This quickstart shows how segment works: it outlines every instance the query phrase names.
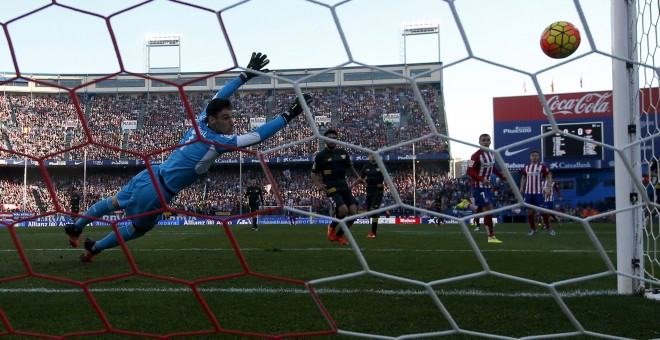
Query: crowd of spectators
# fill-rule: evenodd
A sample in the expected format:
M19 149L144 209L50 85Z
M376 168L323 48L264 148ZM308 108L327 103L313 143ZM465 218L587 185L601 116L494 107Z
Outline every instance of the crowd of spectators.
M325 215L331 215L328 199L314 187L310 179L310 168L302 165L287 167L283 165L275 165L270 168L274 183L270 183L265 174L258 165L246 166L240 172L237 165L213 167L206 176L178 194L169 206L176 214L231 215L248 212L247 202L243 196L249 180L254 179L265 189L265 206L279 206L277 191L282 198L292 196L296 206L309 208L313 212ZM82 179L84 175L63 171L48 175L55 193L53 199L42 176L32 174L27 177L27 186L23 187L23 177L6 175L0 176L0 203L27 207L23 211L43 213L59 210L65 212L70 208L70 194L73 187L78 188L82 195L81 212L102 198L112 196L140 170L128 167L114 170L94 170ZM451 212L460 201L470 197L470 179L465 176L454 179L433 165L417 166L414 177L411 164L388 164L388 170L397 193L404 204L433 211ZM517 203L512 190L506 181L494 181L493 192L496 207L508 206ZM557 210L572 216L585 217L598 213L599 205L591 202L574 205L560 203ZM359 185L352 189L358 201L358 209L363 212L366 194L364 186ZM396 203L389 185L385 191L383 207L392 206ZM415 212L400 207L390 209L391 215L408 216ZM286 169L291 176L284 175ZM355 168L362 168L358 162ZM439 202L443 202L444 206L438 206ZM445 198L440 201L437 196Z
M86 94L77 96L80 114L69 94L42 94L6 93L0 96L2 138L0 148L17 153L0 152L2 158L20 159L24 156L57 160L137 159L149 153L152 159L166 158L172 150L159 151L175 146L191 124L184 100L177 94L149 93L121 94ZM330 117L331 127L339 130L344 141L368 148L378 148L397 144L429 134L431 130L410 87L361 87L305 90L314 95L313 115ZM287 109L295 97L292 90L251 91L239 90L232 97L236 119L236 131L242 133L251 130L250 117L263 117L269 120ZM293 122L277 136L255 148L272 156L308 157L318 151L319 141L311 140L274 151L267 151L284 144L309 138L313 135L306 120L300 119ZM434 124L438 126L438 86L429 84L420 86L420 92ZM185 95L194 116L201 112L213 93L206 92L190 92ZM416 153L435 153L444 151L447 143L437 138L430 138L416 143ZM386 124L381 116L391 113L401 114L400 125ZM136 129L122 129L123 121L137 121ZM397 148L396 153L412 153L412 144ZM235 157L230 154L224 157Z
M186 92L186 103L180 95L153 92L128 94L80 94L75 98L79 108L67 93L46 95L13 93L0 94L0 158L21 159L28 157L58 160L93 160L138 159L144 156L158 160L166 158L192 123L190 117L200 113L214 92ZM367 148L382 148L427 135L431 132L429 120L440 130L438 85L426 84L418 86L424 106L419 104L411 88L403 86L343 87L326 89L304 89L314 95L313 115L329 117L331 128L339 129L341 140ZM84 197L83 208L104 197L111 196L139 170L129 168L120 173L98 172L86 177L84 188L79 176L68 174L52 178L56 195L54 199L42 178L31 178L25 191L22 178L0 178L0 203L26 205L28 211L53 211L57 205L66 210L71 186L78 186ZM435 196L440 192L451 192L445 201L448 208L469 197L469 181L465 178L451 178L431 167L418 167L414 177L410 166L393 164L389 170L402 203L437 211ZM212 214L217 211L243 212L238 171L214 168L205 179L180 193L172 203L173 208L183 211ZM231 97L234 108L236 133L251 131L250 117L263 117L268 120L283 112L295 98L292 90L248 91L241 89ZM249 150L265 152L267 156L312 157L323 143L313 139L306 119L298 119L272 138ZM314 212L328 213L328 200L312 188L307 169L292 167L295 180L287 180L277 168L272 171L278 188L293 195L298 206L311 206ZM416 142L414 146L417 154L445 152L447 142L435 137ZM515 201L507 182L497 182L493 191L498 206L512 205ZM580 217L598 210L586 204L574 207L561 204L558 209ZM381 116L395 112L400 115L400 124L386 123ZM393 153L413 154L413 144L400 146ZM278 205L273 189L266 194L267 205ZM394 205L394 197L387 188L384 205ZM247 178L253 177L266 184L263 174L248 172ZM362 205L364 200L364 188L356 187L356 194ZM133 120L135 129L124 129L121 124ZM222 157L237 157L236 153L227 153ZM351 150L352 154L359 154L360 150Z

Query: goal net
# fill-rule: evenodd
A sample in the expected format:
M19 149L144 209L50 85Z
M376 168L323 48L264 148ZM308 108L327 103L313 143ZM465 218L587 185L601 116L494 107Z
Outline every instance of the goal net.
M660 0L634 1L612 0L610 25L600 23L603 4L577 0L565 1L566 17L583 30L582 47L570 58L526 63L538 49L538 33L524 43L517 39L557 19L553 10L560 1L482 1L476 9L467 1L405 1L396 14L380 1L238 1L229 5L210 1L110 2L101 6L94 2L54 0L38 7L30 2L12 2L1 13L4 32L0 62L3 66L0 155L4 164L26 169L16 178L2 178L2 197L22 197L22 206L39 207L34 214L0 219L0 245L12 265L0 266L0 335L58 338L89 336L170 338L184 336L226 336L274 338L334 335L380 339L453 337L534 338L589 337L656 337L648 328L659 307L631 294L645 292L651 298L660 284L660 188L655 147L660 136L657 49ZM196 135L178 146L185 131L200 128L195 118L213 95L246 68L244 55L263 47L273 61L273 70L245 85L232 97L237 127L259 126L290 107L292 100L311 92L318 100L286 128L287 132L251 149L239 149L240 156L223 155L213 167L225 169L210 173L157 212L210 219L208 238L193 234L205 228L171 228L135 243L124 242L117 220L108 221L121 245L103 254L93 266L80 266L70 249L53 240L64 233L24 228L30 221L62 213L84 219L85 204L73 211L66 180L56 181L58 166L86 177L87 166L114 167L116 174L83 181L83 203L112 196L141 168L151 171L175 150L195 141L218 146ZM610 165L598 159L598 170L613 171L615 207L588 215L539 208L570 223L555 236L528 237L519 225L496 224L504 244L494 245L469 225L470 220L529 207L518 188L520 174L504 159L553 134L596 145L613 156ZM533 127L513 127L505 132L520 136L533 128L543 132L508 143L494 142L493 155L505 178L497 183L498 204L493 211L459 215L439 210L432 204L436 181L449 190L447 201L462 202L470 179L427 173L416 165L431 153L453 167L452 151L486 149L476 143L478 135L491 132L490 117L495 88L528 95L548 117ZM380 208L341 219L312 205L284 206L281 187L302 196L300 202L328 202L307 180L314 154L326 144L335 144L365 164L372 155L387 187L387 199ZM548 96L560 87L559 76L583 72L612 74L613 138L595 142L561 128ZM156 19L160 30L193 29L195 50L184 56L197 62L220 59L192 76L180 71L181 65L151 65L146 73L129 62L135 26ZM355 221L394 210L412 214L400 223L416 223L418 214L450 223L380 231L377 238L357 237ZM421 13L437 16L442 23L401 25L401 63L371 59L382 50L367 43L382 39L381 27ZM258 165L251 177L268 182L276 199L254 214L240 208L243 163ZM271 228L247 235L231 225L257 215L262 223L282 224L289 212L316 228ZM424 52L437 45L432 61L410 62L414 35L432 36L417 46ZM183 45L188 33L153 37L148 48ZM349 245L327 242L326 223L335 221ZM42 69L75 57L73 65L99 65L99 70ZM304 170L284 176L282 164L305 165ZM289 65L295 54L322 65ZM323 130L338 127L339 139L325 138ZM104 48L87 48L86 41L105 40ZM48 27L36 33L29 26L48 20ZM58 317L67 319L48 327L40 325ZM621 326L620 319L647 309ZM160 320L187 320L185 327ZM412 161L412 172L395 164ZM56 37L64 37L57 46L46 44ZM234 35L247 30L250 35L238 40ZM150 173L154 186L159 187L157 173ZM28 177L28 166L36 172L36 179ZM97 61L111 55L109 66ZM14 294L29 294L30 299L17 299ZM603 44L602 30L613 45ZM136 309L141 317L125 318ZM516 82L516 92L503 84ZM34 39L45 32L49 39Z
M630 165L641 172L642 188L638 186L632 188L632 192L642 197L643 209L631 224L636 226L633 247L635 256L631 266L639 277L649 279L639 283L647 288L646 297L660 300L660 220L660 183L658 179L658 162L660 158L660 148L656 151L660 129L658 116L660 112L659 73L660 61L657 56L659 30L656 24L660 1L635 1L630 8L629 22L621 21L630 27L628 41L633 41L627 52L636 63L628 66L630 77L621 79L620 88L628 89L626 94L630 97L629 106L633 114L627 124L634 126L636 130L631 133L634 137L632 141L640 144L632 147L631 161ZM624 131L627 126L619 126ZM621 51L626 51L624 46Z

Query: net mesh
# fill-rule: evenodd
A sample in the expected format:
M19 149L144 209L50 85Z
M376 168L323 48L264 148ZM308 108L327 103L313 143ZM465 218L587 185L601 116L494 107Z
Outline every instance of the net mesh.
M333 321L332 310L327 308L314 289L318 285L356 278L366 274L380 279L393 281L421 288L439 313L449 324L450 330L409 335L409 339L459 334L482 336L498 336L494 334L469 331L461 328L436 292L435 287L477 277L488 276L543 288L548 291L552 300L576 329L571 332L544 335L548 337L579 335L609 337L585 328L571 310L559 290L562 286L579 283L604 276L617 275L616 267L591 226L591 222L606 215L605 213L584 219L559 213L562 218L578 222L588 233L607 270L592 274L578 273L571 279L548 283L493 270L481 247L472 236L465 219L458 220L461 230L481 267L479 271L443 279L423 282L371 269L358 242L346 227L345 221L336 220L344 228L353 253L362 268L358 271L304 282L298 280L252 272L235 237L226 220L220 220L245 274L304 286L331 328L313 332L285 334L289 336L308 336L338 333L344 335L380 338L379 334L367 334L344 329ZM102 306L90 287L96 283L134 276L157 279L183 285L192 292L216 329L165 335L170 336L202 335L219 332L251 336L270 336L224 328L206 302L199 286L208 282L232 279L237 275L211 276L193 280L166 277L142 271L134 260L131 252L122 241L121 245L130 269L126 273L84 281L74 281L58 276L41 274L32 270L13 223L5 223L28 273L23 275L0 277L2 283L38 278L75 285L82 289L103 325L99 330L77 332L66 336L91 335L105 333L139 336L161 337L161 335L115 329L109 323ZM153 160L165 158L175 147L176 140L171 140L168 146L152 149L142 149L139 142L127 150L121 145L122 137L111 133L99 135L94 130L103 128L96 118L104 113L82 106L80 89L91 84L83 84L72 88L43 81L34 81L39 84L58 88L70 96L55 105L65 105L63 120L78 122L84 133L74 135L71 148L60 148L58 153L101 154L114 158L120 158L127 153L142 159L148 167ZM377 145L379 151L372 151L372 145L358 145L345 141L336 141L342 146L369 154L382 155L393 150L410 148L412 144L438 139L464 143L478 147L465 141L460 141L440 132L417 82L423 74L408 79L416 108L416 123L424 126L423 133L409 136L408 140L394 146ZM1 149L3 155L37 162L43 175L45 188L34 188L48 205L48 214L68 212L63 198L57 196L43 161L58 155L38 150L29 141L44 132L35 128L25 130L15 148L11 150L5 145ZM649 25L640 28L640 41L636 44L641 62L646 66L641 77L640 87L649 88L657 87L657 68L653 57L657 47L656 25L658 9L657 0L638 3L638 21ZM643 153L642 165L648 165L659 157L654 152L654 137L660 133L656 116L658 99L657 92L641 92L644 117L639 123L646 135L642 145L652 151ZM644 228L646 269L650 284L657 284L658 268L657 242L660 235L657 217L658 204L648 204L645 208L648 217ZM327 140L320 133L312 115L306 111L306 121L311 132L297 141L280 146L271 145L261 153L248 150L240 150L259 159L269 183L277 183L263 158L284 148L295 147L313 140ZM185 87L197 81L218 75L227 70L222 70L202 78L171 84L178 88L179 94L168 99L179 101L186 112L172 119L187 118L194 122L194 115L198 112L201 100L185 94ZM529 76L539 93L543 94L538 77L540 73L530 73L499 63L481 59L470 52L468 36L461 26L462 18L453 1L445 3L450 9L469 52L469 58ZM389 173L385 172L385 179L396 207L403 207L417 212L451 220L456 218L406 204ZM4 334L34 336L54 336L18 331L12 327L11 316L0 310L0 318L5 326ZM106 80L121 75L158 82L165 82L157 77L129 72L124 69L118 55L120 71L100 80ZM301 96L306 79L291 80L296 95ZM17 68L16 76L5 80L5 84L29 77ZM334 13L342 4L332 5L310 2ZM169 205L163 211L200 216ZM221 19L223 13L181 2L183 6L216 13ZM92 13L69 6L65 7L82 15L96 16ZM345 47L349 45L339 23L335 22ZM504 164L501 154L509 145L495 151L499 164ZM279 190L275 185L274 190L281 204L273 209L282 209L284 205ZM349 57L351 62L387 73L392 72L370 65L363 65ZM28 14L38 14L49 6L64 6L55 1L51 4ZM523 207L521 203L495 210L500 211ZM11 102L3 101L4 112L11 111ZM506 179L513 188L517 186L509 172ZM225 31L223 35L233 58L233 51ZM585 36L589 38L589 23L584 20ZM112 36L113 28L108 16L102 18L109 22L108 29ZM650 176L650 183L645 186L651 189L657 179ZM156 133L156 127L146 125L144 130ZM107 98L99 107L112 104L112 98ZM295 213L313 215L302 209L296 209ZM610 54L605 51L598 51L592 47L591 53ZM655 193L649 189L649 199L654 201ZM556 127L554 119L550 114L549 123ZM387 170L379 157L378 166ZM578 1L575 9L583 15ZM112 223L114 231L121 220ZM516 194L517 202L523 202L520 195ZM20 113L15 116L20 122L23 117ZM118 125L122 122L118 119L110 123ZM369 214L359 214L354 218L362 218ZM30 126L30 122L22 122L21 126ZM7 29L9 23L2 23L3 28ZM238 67L234 57L233 68ZM120 50L114 40L115 50ZM544 98L539 97L547 108ZM279 77L270 73L269 77Z

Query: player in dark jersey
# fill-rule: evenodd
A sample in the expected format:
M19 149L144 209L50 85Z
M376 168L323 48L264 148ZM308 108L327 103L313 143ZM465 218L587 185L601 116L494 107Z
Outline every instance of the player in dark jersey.
M80 209L80 205L81 197L79 192L77 188L73 187L71 192L70 201L70 209L72 213L79 213ZM79 217L75 216L71 216L74 221Z
M249 186L247 188L244 197L248 198L248 202L251 214L259 210L260 205L263 206L264 204L263 190L256 183L256 179L252 179ZM256 214L252 216L252 230L257 232L258 228L257 221L257 216Z
M474 197L476 206L478 207L477 212L489 211L493 209L493 198L491 190L491 178L493 173L503 180L504 177L500 170L495 167L496 161L493 153L486 149L479 149L472 155L468 164L467 173L472 179L472 197ZM484 223L488 229L488 243L503 243L495 237L493 227L492 214L484 215ZM483 147L488 148L491 144L491 137L487 134L482 134L479 138L479 144Z
M366 199L365 204L367 211L376 210L380 208L384 194L384 177L373 154L369 155L370 162L365 165L360 172L360 176L366 183ZM376 237L379 215L372 215L371 220L371 231L367 236L367 238L374 238Z
M318 153L315 157L314 162L312 167L311 178L317 189L325 193L333 202L335 209L335 216L340 219L357 214L356 201L346 180L346 172L349 171L358 179L354 184L365 183L353 166L349 153L345 150L337 147L336 143L325 141L326 148ZM344 230L334 231L338 223L333 221L329 224L327 233L328 239L332 242L336 241L341 244L347 244L343 237ZM330 129L324 132L324 136L331 139L336 139L338 135L336 130ZM354 222L354 220L345 222L349 229Z

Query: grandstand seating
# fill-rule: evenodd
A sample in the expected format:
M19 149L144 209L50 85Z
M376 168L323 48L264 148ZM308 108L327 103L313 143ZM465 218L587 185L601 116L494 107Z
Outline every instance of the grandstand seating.
M67 94L47 94L5 93L0 98L2 132L0 158L22 160L25 156L58 160L94 160L139 159L141 154L151 154L150 159L164 159L172 151L156 152L176 145L190 124L190 118L181 97L176 94L152 93L116 94L78 94L79 112L73 101ZM378 148L422 136L431 132L410 88L398 86L364 87L309 89L314 96L313 115L331 115L331 127L338 130L342 140L368 148ZM180 193L172 203L172 208L194 212L239 211L241 198L236 187L239 180L237 172L219 167L212 169L208 177ZM231 97L234 107L237 134L249 131L249 118L261 116L269 120L288 108L295 96L291 90L251 91L240 90ZM50 197L42 176L30 176L25 202L29 211L53 211L57 202L65 210L69 205L68 191L73 184L82 188L81 175L69 172L51 177L57 197L56 201ZM432 166L422 166L417 169L417 206L436 210L434 196L441 186L455 186L455 196L448 198L450 207L469 195L467 179L452 179ZM83 207L113 194L140 168L128 168L120 172L96 170L86 177ZM287 182L278 169L272 170L279 188L297 193L299 205L312 205L317 212L327 210L326 198L316 191L309 178L309 166L299 165L292 168L296 181ZM259 151L311 137L312 133L303 119L295 121L273 138L257 146ZM392 165L390 173L404 203L413 205L412 172L410 165ZM23 181L8 175L0 178L0 203L23 203ZM310 157L318 151L319 141L311 141L277 151L268 156ZM420 85L420 91L432 118L437 116L438 86L434 84ZM417 154L446 152L446 143L438 139L429 139L415 145ZM215 93L203 92L190 92L186 98L195 116ZM383 113L401 113L401 126L389 126L382 121ZM266 185L265 176L254 165L245 177L254 177ZM125 120L137 120L137 130L123 130L120 123ZM272 192L267 195L267 205L278 205ZM498 195L501 204L512 202L512 196ZM364 188L356 188L356 195L364 202ZM400 153L411 153L412 145L396 150ZM391 196L386 194L384 205L393 204ZM91 134L94 143L88 143L87 133ZM87 125L81 123L80 114L84 116ZM223 157L236 157L234 152Z
M78 113L71 99L66 93L57 95L17 94L0 95L0 104L2 108L2 148L21 154L1 153L0 158L17 159L24 158L20 154L56 160L80 159L140 159L135 153L151 153L176 145L187 128L188 114L180 96L173 94L152 93L124 94L102 94L78 95L78 101L93 140L96 144L77 148L88 140L84 125L79 123ZM420 109L409 89L402 87L357 87L334 89L313 89L309 91L315 96L313 115L332 115L332 127L339 130L343 140L363 147L374 148L390 145L429 133ZM278 90L267 92L240 91L232 96L236 119L236 131L240 133L249 131L249 118L259 116L270 119L287 109L295 96L291 91ZM297 120L274 138L258 146L259 150L269 149L287 142L300 140L311 136L311 132L303 120ZM275 152L271 156L309 156L318 151L318 142L308 142ZM437 116L437 85L420 85L423 96L432 118ZM435 153L445 151L446 143L435 138L416 144L416 153ZM195 116L199 113L213 94L194 92L186 95ZM387 126L382 119L383 113L400 113L404 122L401 126ZM139 120L137 130L122 130L120 123L125 120ZM152 155L153 159L166 158L170 151ZM400 148L399 153L411 153L411 145ZM100 147L99 145L110 145L117 149ZM62 152L73 147L69 152Z

